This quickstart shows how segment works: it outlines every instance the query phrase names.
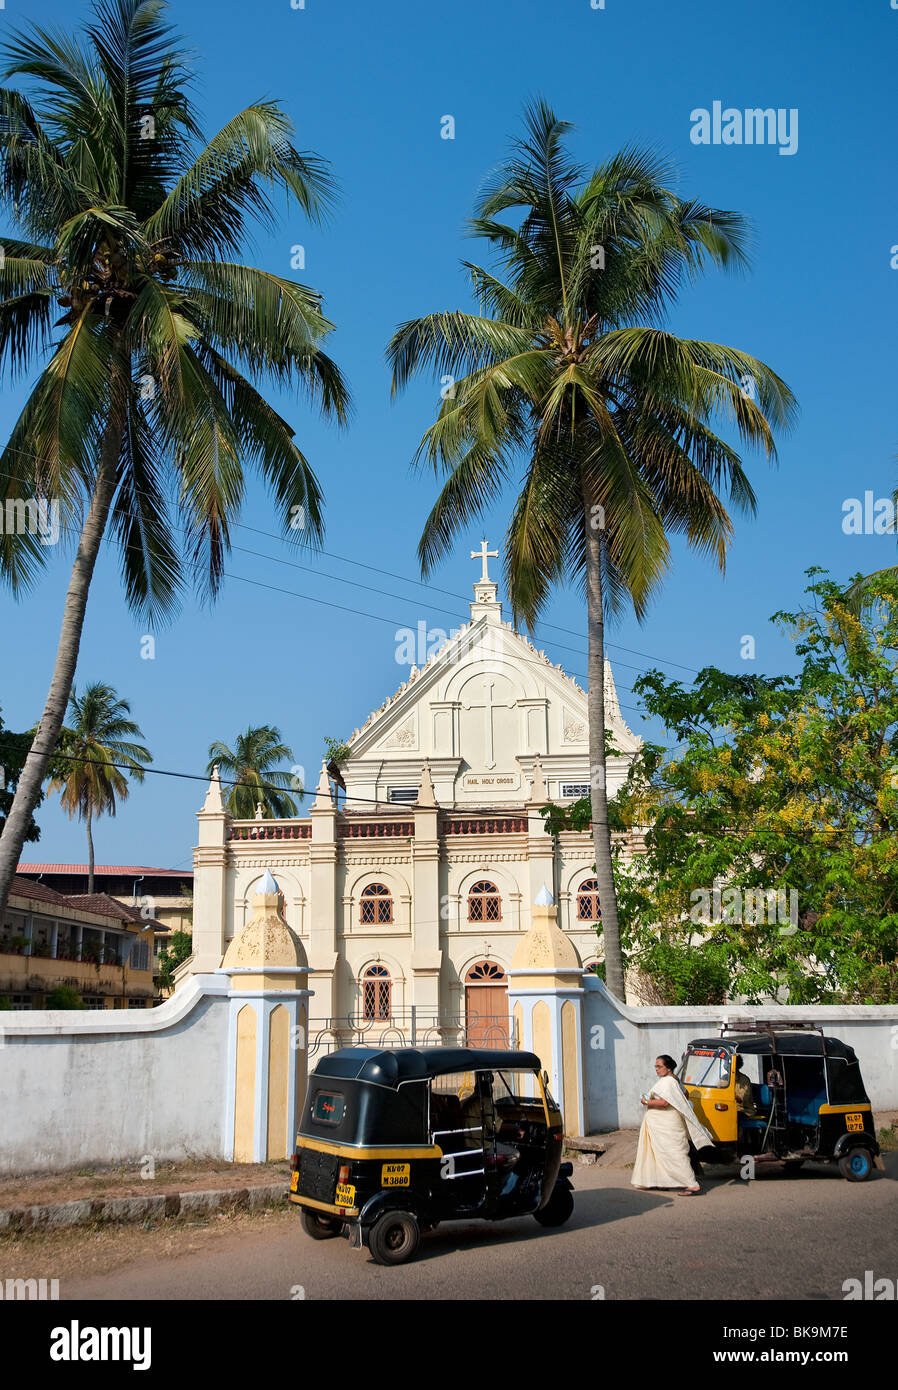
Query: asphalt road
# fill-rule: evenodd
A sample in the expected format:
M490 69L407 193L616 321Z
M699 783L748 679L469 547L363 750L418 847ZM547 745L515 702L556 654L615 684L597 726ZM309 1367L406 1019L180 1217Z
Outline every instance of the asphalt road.
M563 1228L544 1231L530 1217L494 1225L452 1222L423 1239L415 1261L393 1269L374 1265L366 1251L351 1250L344 1239L315 1242L302 1233L297 1212L287 1212L274 1231L223 1236L212 1248L155 1260L140 1257L102 1277L66 1279L64 1297L79 1299L260 1299L291 1300L463 1299L468 1300L562 1299L567 1300L771 1299L843 1300L843 1281L872 1269L874 1277L898 1280L898 1152L885 1154L886 1169L861 1184L844 1181L833 1168L808 1166L796 1177L786 1177L773 1167L748 1184L714 1169L703 1196L692 1198L633 1191L628 1170L575 1165L575 1213Z

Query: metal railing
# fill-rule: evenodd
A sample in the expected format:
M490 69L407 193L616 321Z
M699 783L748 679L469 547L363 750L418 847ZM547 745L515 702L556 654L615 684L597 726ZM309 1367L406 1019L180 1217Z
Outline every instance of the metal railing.
M388 1049L393 1048L445 1046L514 1049L519 1047L514 1020L500 1017L485 1023L483 1019L469 1022L460 1016L447 1016L436 1011L412 1005L408 1008L393 1010L388 1018L368 1019L355 1013L334 1017L313 1017L309 1019L309 1055L326 1054L339 1048L358 1045Z

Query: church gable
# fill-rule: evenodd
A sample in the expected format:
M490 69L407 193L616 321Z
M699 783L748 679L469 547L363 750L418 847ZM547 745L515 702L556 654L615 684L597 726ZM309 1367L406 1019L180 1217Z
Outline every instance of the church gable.
M588 739L587 696L578 684L502 619L495 584L489 580L484 561L484 576L476 585L471 620L433 654L422 669L413 666L408 679L348 740L352 756L344 766L349 810L354 801L413 801L425 758L430 764L438 804L448 807L526 802L534 756L540 756L551 796L559 796L562 779L579 785L588 780ZM606 663L608 724L623 755L633 753L640 743L622 720L610 670Z

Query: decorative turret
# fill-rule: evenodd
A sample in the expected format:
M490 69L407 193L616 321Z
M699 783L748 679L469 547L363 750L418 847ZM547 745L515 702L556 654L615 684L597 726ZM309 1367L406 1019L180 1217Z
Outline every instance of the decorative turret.
M527 970L538 971L539 978L531 982L537 987L544 987L553 983L560 985L569 984L576 975L578 984L582 971L582 963L574 944L557 925L557 909L550 891L544 883L535 899L531 912L532 925L516 947L512 960L510 973L517 975L516 988L525 988ZM549 976L558 976L554 982Z
M429 760L425 759L422 771L416 803L419 808L436 808L435 792L429 765Z
M222 963L222 969L251 972L244 986L249 988L278 988L277 976L286 970L307 969L308 963L304 947L282 916L279 886L270 871L267 869L259 890L252 897L253 915L235 935L229 944ZM266 980L266 972L271 968L276 976Z

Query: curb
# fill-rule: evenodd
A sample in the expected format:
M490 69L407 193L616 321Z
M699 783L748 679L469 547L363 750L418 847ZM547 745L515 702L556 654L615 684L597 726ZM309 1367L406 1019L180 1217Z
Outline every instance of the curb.
M58 1229L96 1221L133 1222L154 1218L166 1218L228 1208L256 1209L286 1198L286 1183L281 1182L248 1188L199 1190L154 1195L101 1198L87 1198L69 1202L0 1209L0 1233Z

